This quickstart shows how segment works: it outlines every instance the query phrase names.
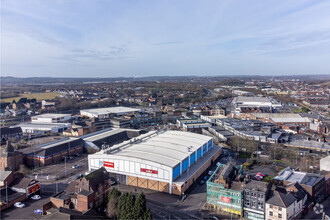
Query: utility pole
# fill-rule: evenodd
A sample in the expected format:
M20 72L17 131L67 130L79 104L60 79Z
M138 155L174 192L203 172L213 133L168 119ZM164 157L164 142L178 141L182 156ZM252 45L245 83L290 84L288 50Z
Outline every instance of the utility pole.
M66 166L66 157L64 157L65 159L65 177L67 173Z
M8 209L8 189L7 180L5 186L6 184L6 203Z
M58 183L56 179L56 195L58 192Z

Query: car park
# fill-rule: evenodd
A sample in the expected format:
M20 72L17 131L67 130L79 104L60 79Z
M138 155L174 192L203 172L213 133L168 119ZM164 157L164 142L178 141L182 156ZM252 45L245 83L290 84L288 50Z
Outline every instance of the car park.
M25 206L26 205L21 202L16 202L14 205L15 207L20 208L24 208Z
M35 195L30 198L33 200L40 200L41 198L41 196L39 195Z

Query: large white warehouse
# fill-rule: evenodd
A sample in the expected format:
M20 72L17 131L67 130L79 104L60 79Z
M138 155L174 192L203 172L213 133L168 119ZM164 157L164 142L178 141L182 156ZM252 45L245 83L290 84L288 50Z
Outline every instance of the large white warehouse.
M180 195L189 188L190 185L197 180L197 179L221 153L221 148L213 144L213 139L210 137L194 133L179 131L159 131L145 134L138 137L114 146L110 149L102 150L99 152L88 156L89 169L90 171L105 167L111 173L115 173L129 185Z

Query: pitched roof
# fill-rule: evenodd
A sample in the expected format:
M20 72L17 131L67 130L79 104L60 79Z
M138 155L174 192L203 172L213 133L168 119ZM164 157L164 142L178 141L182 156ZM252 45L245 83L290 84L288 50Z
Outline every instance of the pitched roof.
M103 185L105 181L110 179L108 172L106 171L104 167L99 168L101 169L96 170L85 176L83 177L90 182L88 183L94 192L98 190L99 185Z
M8 177L12 172L13 171L6 171L0 170L0 181L3 181L7 179Z
M297 201L297 199L293 194L289 193L285 193L278 191L271 191L270 196L266 203L278 206L283 207L285 208L290 206L296 199Z
M29 178L23 177L25 178L16 179L11 185L12 187L19 188L23 188L25 189L28 185L29 187L30 183L35 179Z

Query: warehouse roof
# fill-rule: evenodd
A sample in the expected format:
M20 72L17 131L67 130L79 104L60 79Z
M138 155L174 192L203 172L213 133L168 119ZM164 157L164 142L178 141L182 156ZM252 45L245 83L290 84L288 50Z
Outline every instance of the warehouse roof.
M63 126L67 126L71 124L69 123L35 123L27 122L25 123L21 123L17 125L13 126L14 127L21 127L25 128L27 127L37 129L45 129L58 128L62 128Z
M237 98L237 102L265 102L263 103L269 102L267 103L271 102L269 98L265 97L252 97L242 96L238 96Z
M87 109L81 110L81 112L86 112L92 114L100 115L109 114L115 114L126 113L140 111L140 109L127 107L108 107L110 108L105 108Z
M161 132L155 132L149 133L142 135L137 138L132 143L132 140L121 143L123 144L114 145L111 150L101 151L98 153L103 153L103 152L118 156L132 157L150 161L172 167L174 167L197 150L207 142L213 138L203 135L194 133L179 131L163 131Z
M54 114L49 113L45 114L32 116L34 118L58 118L62 117L71 116L71 114Z
M287 123L296 123L298 122L307 123L311 122L310 119L306 118L307 117L302 117L298 114L290 113L251 113L251 115L253 115L258 118L269 118L276 123L284 122Z

